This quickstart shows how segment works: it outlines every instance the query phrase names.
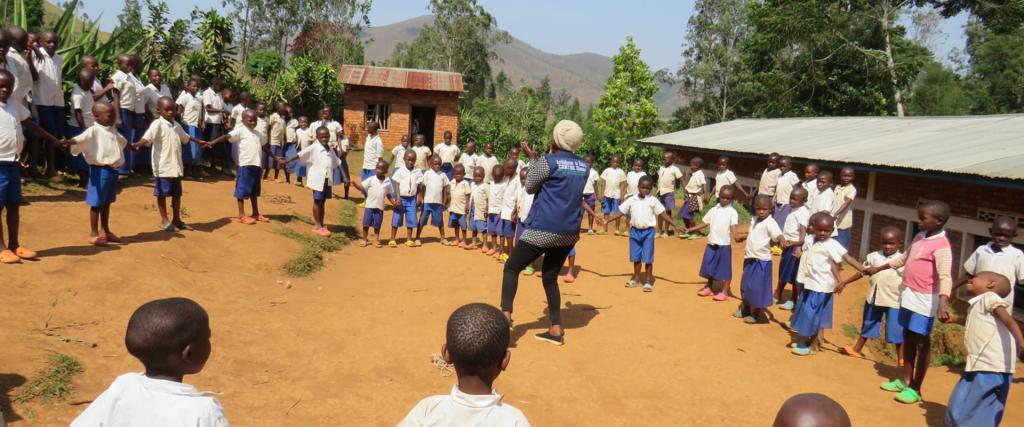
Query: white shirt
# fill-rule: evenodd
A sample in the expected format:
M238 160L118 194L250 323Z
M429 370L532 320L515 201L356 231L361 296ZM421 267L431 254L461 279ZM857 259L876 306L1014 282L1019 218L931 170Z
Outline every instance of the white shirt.
M417 169L426 170L430 169L428 162L428 160L431 154L431 150L430 147L424 146L414 146L410 149L415 152L417 156L416 158L415 165L414 165Z
M162 84L158 90L154 84L151 83L145 86L144 94L146 109L153 117L158 117L157 105L158 101L161 97L167 97L173 99L170 89L167 85Z
M117 108L134 111L134 107L136 100L140 94L138 94L138 89L130 77L129 74L119 70L112 75L111 78L113 82L114 88L119 93L120 104Z
M827 189L818 193L814 198L811 208L811 214L816 213L823 212L831 214L834 203L834 191L830 188Z
M103 392L71 423L71 427L131 427L135 426L166 427L188 426L193 427L225 427L229 425L220 402L214 396L199 392L195 387L184 383L149 378L141 373L128 373L117 377L107 389Z
M789 203L789 200L792 190L796 184L800 182L799 178L793 171L787 171L786 173L781 175L778 179L775 191L775 195L774 202L779 205L784 205Z
M507 185L506 180L501 182L494 182L489 184L488 203L487 214L500 214L503 205L504 197L504 192Z
M902 284L903 278L903 267L896 269L887 269L870 276L870 287L866 297L866 301L871 304L881 307L898 308L900 295L903 288ZM892 255L887 257L880 251L876 251L868 254L863 264L867 268L879 266L888 265L890 261L902 257L902 253L898 250Z
M703 223L708 224L709 232L707 238L708 244L724 246L729 246L731 242L731 238L730 227L738 224L738 213L731 205L724 207L719 204L715 204L702 218Z
M980 272L988 271L1000 274L1007 278L1010 284L1010 293L1005 299L1012 307L1014 300L1014 292L1015 284L1024 282L1024 252L1011 245L1001 249L1001 251L995 251L995 244L991 242L976 249L964 262L964 272L973 276Z
M478 162L476 166L484 168L484 182L490 183L493 182L492 174L494 166L498 165L499 161L495 156L480 155L477 160Z
M749 228L744 250L744 258L749 258L766 261L770 261L772 256L771 251L771 242L778 241L782 234L782 231L775 220L770 216L763 220L758 221L755 215L751 220L751 224Z
M33 86L33 81L27 60L18 52L12 48L8 48L7 53L7 70L11 72L15 78L14 87L8 101L22 107L26 99Z
M137 96L135 98L132 109L136 114L144 114L146 110L146 102L145 85L143 85L140 79L133 73L129 73L128 76L130 81L135 87Z
M808 194L807 199L805 205L809 206L813 206L814 200L819 193L816 180L811 181L800 184L807 190Z
M797 281L805 286L804 288L812 291L824 293L833 293L836 285L835 276L832 270L832 266L841 262L846 251L839 242L834 239L828 239L814 242L807 251L803 253L800 259L797 275Z
M516 178L509 178L506 182L502 199L501 215L501 219L506 220L511 220L513 219L512 215L518 203L521 186L520 180Z
M292 118L287 121L286 128L286 142L291 144L297 142L297 136L296 131L299 125L297 119Z
M466 172L466 177L472 177L474 172L475 167L479 166L479 156L475 154L462 153L459 159L460 163L463 165Z
M449 184L449 179L445 173L439 171L435 172L433 169L423 172L422 182L424 187L424 192L423 203L439 204L443 203L443 196L444 190Z
M675 184L677 180L681 179L684 175L678 167L674 165L662 166L658 168L657 193L659 196L675 192Z
M70 96L71 113L68 122L69 126L77 127L83 130L94 124L95 120L92 111L94 103L94 93L90 91L85 91L76 84L72 88ZM79 124L73 110L81 110L84 123Z
M838 213L839 209L848 201L850 201L850 205L845 212L840 218L836 218L837 226L840 229L848 229L852 227L853 223L853 201L856 197L857 191L855 186L852 183L846 186L840 185L835 187L834 192L833 208L832 209L833 214Z
M186 125L198 127L203 106L201 101L192 94L186 91L182 91L179 95L176 101L176 104L182 106L183 110L181 116L183 122Z
M214 91L212 87L205 90L202 94L202 102L204 110L208 106L215 108L213 109L223 110L225 107L222 93ZM218 112L216 113L207 112L205 119L205 123L215 124L219 124L223 123L223 113Z
M265 137L267 137L269 129L269 125L267 121L264 117L260 117L258 116L256 120L255 130L261 134ZM314 140L315 138L315 128L314 130Z
M474 182L471 186L471 203L473 211L473 220L485 220L487 216L488 204L489 184L485 182L478 184Z
M736 183L737 179L735 175L732 171L727 169L728 170L717 172L715 182L714 194L717 198L721 189L722 188L728 185L732 185Z
M154 176L160 178L174 178L183 176L182 144L189 143L189 136L177 122L167 120L162 117L157 117L150 125L142 138L147 142L146 146L153 146L151 163Z
M376 209L383 210L386 195L392 193L392 181L385 176L382 182L375 174L362 181L362 185L366 191L365 208L370 209Z
M658 216L665 212L665 208L655 196L651 195L642 198L638 196L636 197L631 197L622 202L619 207L619 211L624 215L629 215L630 227L638 229L649 229L656 226Z
M391 179L394 185L398 186L398 194L402 197L408 197L415 196L418 190L418 186L423 182L423 174L421 170L413 168L411 171L402 164L393 173Z
M518 193L519 195L519 201L517 205L518 213L518 218L522 221L527 219L533 203L535 195L522 190L522 186L521 189Z
M233 120L236 126L241 123L241 116L247 108L247 107L240 103L235 105L234 105L230 111L229 116L231 120Z
M701 194L702 190L707 184L706 178L703 170L699 170L692 173L685 186L684 191L689 194Z
M454 144L447 144L443 143L439 145L434 147L434 154L441 158L440 159L442 164L454 164L456 156L460 153L459 147Z
M598 173L591 168L589 170L588 177L585 183L583 191L583 195L591 195L596 193L595 184L599 177Z
M237 144L238 158L238 163L239 167L246 166L255 166L262 167L262 156L263 152L262 147L268 143L265 135L256 130L241 125L236 127L228 133L229 137L227 141Z
M312 139L316 141L316 130L322 127L326 127L329 131L329 142L332 146L336 144L338 140L338 134L343 132L343 126L338 122L332 119L327 121L318 120L311 123L310 127L309 127ZM374 165L368 169L374 169L376 164L374 161ZM367 140L369 142L369 135Z
M309 128L297 128L295 132L296 132L296 137L298 144L298 149L300 150L308 147L313 140L313 137Z
M626 197L637 195L639 191L638 189L638 185L640 178L647 175L644 171L637 172L632 170L626 173Z
M997 308L1001 307L1009 312L1012 306L993 292L986 292L972 298L969 302L970 306L967 317L964 341L967 352L965 372L981 372L1014 373L1016 362L1016 345L1015 340L1006 325L996 318L994 313Z
M333 170L339 167L341 162L334 150L325 147L318 142L310 145L297 153L298 161L305 165L307 169L306 187L315 191L323 191L324 184L331 185L336 184L333 179Z
M604 188L604 198L623 199L625 195L621 191L621 184L627 180L627 173L620 168L606 168L601 174L600 178L603 182Z
M83 155L87 164L97 166L109 166L115 168L121 166L124 162L123 150L128 142L113 126L107 127L97 123L83 131L83 133L73 138L75 144L70 147L71 156Z
M37 71L38 77L33 88L33 101L36 105L43 106L64 106L64 99L62 89L62 70L63 60L60 54L55 52L52 57L43 49L37 49L33 56Z
M393 156L392 161L396 167L402 162L404 158L404 153L410 148L401 144L400 144L392 148L391 152Z
M371 170L375 168L377 163L384 155L384 147L379 134L377 135L367 135L364 145L364 159L362 169ZM402 160L396 160L395 163L400 163Z
M268 137L271 145L276 146L281 146L286 142L287 136L287 122L284 117L284 116L275 112L268 117L269 132Z
M810 212L806 205L804 205L799 208L793 209L787 217L783 229L783 238L788 241L795 242L799 240L801 230L806 230L809 220Z
M16 161L24 147L24 137L21 122L30 117L29 111L25 108L12 102L4 103L0 102L0 161Z
M451 394L432 396L421 400L397 426L402 427L443 427L448 426L471 427L526 427L530 425L521 411L511 406L501 402L502 396L493 391L488 395L471 395L461 392L457 386L453 386Z
M778 181L781 175L781 170L777 168L770 170L766 168L762 173L758 187L758 194L761 194L770 196L774 196L778 183Z
M449 183L449 192L451 199L448 211L451 213L464 215L467 214L467 197L470 196L472 189L469 180L465 179L458 181L453 179Z

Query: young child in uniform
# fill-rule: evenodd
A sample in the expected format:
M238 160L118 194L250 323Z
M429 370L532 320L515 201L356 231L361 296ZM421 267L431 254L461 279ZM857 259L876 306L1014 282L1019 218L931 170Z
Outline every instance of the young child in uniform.
M415 168L424 172L430 169L429 164L429 160L432 151L431 148L425 145L425 136L421 134L414 135L412 150L417 154Z
M504 169L502 165L495 165L492 169L491 176L494 181L489 184L487 218L487 233L490 238L491 249L485 252L485 255L499 257L503 253L504 246L499 243L499 234L501 234L501 210L504 200L504 191L507 185L504 175Z
M257 111L247 110L241 116L241 126L236 126L228 133L206 143L209 149L226 140L233 144L237 145L238 159L238 173L234 193L237 204L239 223L250 225L260 222L269 222L269 218L259 214L258 199L261 193L262 158L269 155L268 141L265 134L256 129L257 121ZM252 212L250 216L245 216L244 203L246 199L250 201Z
M832 214L834 206L835 195L832 189L833 180L833 176L831 172L826 170L819 173L817 177L816 186L818 192L813 198L811 205L811 213L822 212Z
M967 258L963 265L964 279L954 287L954 291L972 277L981 271L987 271L999 273L1006 277L1010 284L1009 294L1005 299L1010 306L1014 306L1014 285L1024 282L1024 253L1012 244L1013 240L1017 237L1017 224L1014 219L1007 217L996 217L989 230L991 239L990 243L979 247Z
M391 151L393 160L396 168L400 166L403 161L405 152L411 149L411 142L408 134L403 134L400 140L400 144L395 146Z
M902 350L903 332L898 321L899 311L899 296L902 291L903 269L890 269L870 277L870 287L867 293L863 314L861 333L854 346L840 347L840 353L861 358L865 357L862 351L867 339L879 338L883 317L885 321L885 342L895 345L899 366L903 366L903 354ZM868 268L884 265L901 256L900 248L902 247L903 235L901 230L892 226L886 226L880 231L881 249L868 254L862 265ZM857 273L841 283L836 289L841 289L862 277L862 273Z
M832 211L837 220L837 236L835 237L845 248L849 249L852 237L851 229L853 224L853 210L852 205L856 197L857 191L853 183L855 175L854 169L850 167L843 167L840 172L840 184L835 187L834 192L834 198Z
M454 235L455 239L452 246L465 249L469 246L468 232L469 224L472 220L469 214L472 188L469 180L465 179L466 173L465 167L461 164L455 164L453 171L453 179L449 183L448 192L450 196L450 201L447 209L449 213L448 226L454 230Z
M834 218L829 213L819 212L812 215L809 221L813 228L815 240L801 256L796 280L803 285L798 305L794 312L790 325L804 339L792 346L791 351L794 355L804 356L811 355L819 350L818 336L820 330L832 328L833 312L833 294L841 292L843 288L836 285L843 281L839 276L839 264L845 261L859 271L865 269L838 242L831 238L835 222Z
M609 222L628 215L630 226L629 236L630 240L629 258L633 265L633 275L625 285L629 288L637 287L643 285L643 292L653 292L653 272L655 229L658 216L668 217L666 210L656 198L651 196L653 181L650 177L645 176L640 178L637 196L628 199L622 203L612 215L601 222ZM667 218L669 224L678 230L678 225ZM645 270L641 274L642 264Z
M791 191L800 183L800 179L792 170L792 159L789 157L782 157L779 161L779 165L778 169L780 173L777 183L774 197L775 209L773 216L778 224L784 224L789 213L789 203Z
M183 127L190 136L198 138L202 133L200 125L204 123L202 102L197 96L200 84L198 80L193 79L187 82L185 88L179 95L176 101L178 115L180 116ZM183 152L183 160L189 176L194 179L199 176L198 170L202 162L202 156L201 145L197 143L190 143Z
M523 225L524 221L528 218L534 199L534 195L525 191L525 185L528 172L528 168L523 168L519 173L520 190L518 193L518 200L516 210L517 220L519 224L516 230L515 244L518 244L519 240L525 229ZM529 276L533 275L541 266L541 258L537 259L523 270L523 274Z
M438 156L441 160L441 171L446 174L449 180L453 179L454 175L454 169L455 159L459 153L459 147L453 143L453 136L451 131L445 131L443 135L443 143L433 148L434 155Z
M741 279L741 304L734 317L743 319L746 324L753 324L763 322L767 320L763 315L764 309L772 305L772 264L771 245L782 237L782 230L770 215L773 203L771 194L758 194L754 201L754 213L748 233L739 237L740 242L745 241L743 268Z
M71 423L71 427L166 425L221 427L228 426L221 403L213 395L200 392L194 387L182 382L186 375L195 375L202 371L211 353L211 332L208 313L194 301L180 297L150 301L138 308L129 319L125 339L128 352L142 363L145 372L121 374Z
M487 236L487 229L489 185L485 180L486 175L482 167L475 167L473 170L473 183L471 187L470 218L470 226L472 234L472 239L470 243L465 249L477 249L477 238L478 234L482 236L480 240L482 251L486 253L490 250L488 245Z
M430 155L429 164L430 169L423 172L421 189L423 204L422 212L417 225L415 245L419 247L422 243L420 238L423 229L429 218L432 225L438 228L440 237L440 245L445 246L449 245L445 232L443 210L450 203L449 182L447 175L441 169L441 159L435 155Z
M78 74L78 83L73 86L69 98L69 109L71 113L66 128L66 137L73 137L79 135L86 129L94 124L95 120L92 114L92 108L95 102L94 95L92 91L95 75L90 69L82 68ZM69 171L76 173L79 179L78 188L86 188L88 177L88 167L82 155L72 156L68 150L66 157L66 161Z
M493 143L488 143L484 145L484 153L477 158L477 166L482 167L485 172L485 182L489 184L494 182L495 178L491 175L495 166L499 166L500 162L493 154Z
M404 152L403 165L395 169L391 177L392 184L395 188L394 193L398 194L399 204L393 209L391 236L388 245L392 248L397 248L396 236L398 228L405 225L406 229L406 239L405 246L414 248L416 245L412 235L413 229L417 224L418 198L419 187L423 181L423 172L415 167L416 154L413 150Z
M108 243L122 243L121 239L110 230L109 224L110 206L116 199L118 184L118 169L126 160L123 153L128 144L127 140L114 129L114 107L106 102L94 103L93 112L96 123L79 135L67 140L64 144L71 145L71 155L82 154L89 165L89 183L87 187L86 201L90 208L90 234L89 243L98 246L104 246ZM99 225L102 225L103 233L99 233Z
M630 170L626 175L626 189L624 199L635 196L639 193L638 186L640 178L647 175L644 169L644 162L640 159L635 159Z
M512 251L517 223L515 210L519 200L519 194L522 188L517 170L518 164L514 158L510 158L504 162L502 166L505 179L505 185L500 215L499 238L501 242L502 251L498 257L498 261L502 262L506 261Z
M362 224L363 230L363 238L358 245L362 247L368 246L369 228L373 228L375 235L372 245L376 248L381 248L380 237L380 231L383 220L385 198L391 206L399 206L392 195L393 186L390 180L386 175L390 165L384 160L379 160L375 170L375 175L367 178L360 182L353 182L357 189L366 193L366 199Z
M807 190L808 194L806 203L809 207L813 206L814 200L818 193L819 192L817 179L821 168L816 164L812 163L805 166L804 171L804 180L800 185Z
M350 184L352 180L350 176L349 166L347 159L351 149L350 139L342 132L337 138L336 142L332 143L329 147L336 153L341 163L332 172L335 184L344 184L343 191L343 198L348 200ZM362 176L362 171L359 175Z
M278 162L278 159L285 157L286 130L287 124L286 118L287 112L285 103L280 101L274 102L274 111L269 117L267 121L268 127L268 137L272 156L271 160L264 170L263 180L267 180L272 169L274 173L274 182L281 183L279 178L280 170L283 165ZM286 167L285 172L286 182L290 184L290 175Z
M466 144L462 153L459 157L459 163L461 163L466 171L466 173L472 175L477 167L479 166L479 157L476 153L476 142L470 139Z
M718 204L710 209L704 216L700 225L686 228L684 233L691 233L706 228L710 229L707 237L708 241L700 268L700 276L706 279L707 283L698 293L701 297L714 295L713 300L718 301L726 301L730 293L730 286L732 275L731 242L737 239L738 212L732 206L733 197L735 190L730 186L726 186L719 191ZM721 290L717 293L713 293L713 284L717 281L724 282Z
M674 194L677 182L684 177L682 172L674 163L674 155L670 152L664 152L662 159L662 164L659 168L657 174L658 178L657 185L657 197L668 213L670 217L675 209L675 198ZM667 229L669 224L659 219L656 231L660 230L659 237L668 237Z
M689 165L691 174L684 188L685 196L685 200L683 205L679 211L679 217L683 220L686 227L693 227L695 214L703 209L704 204L710 200L706 178L702 168L703 166L703 159L699 157L695 157L690 160ZM696 234L684 233L679 236L680 238L693 239L697 239L701 237Z
M203 142L188 134L174 119L176 104L171 97L161 97L157 102L158 118L152 122L139 141L131 146L135 150L144 146L152 147L151 153L152 171L155 179L153 195L157 198L157 204L161 219L161 230L172 232L182 230L191 230L189 226L182 221L180 212L182 191L182 178L184 174L183 147L191 143L199 144ZM166 200L171 197L172 217L168 218L167 205Z
M598 181L599 177L598 173L593 169L593 164L595 159L593 155L589 154L584 157L589 167L589 173L583 191L584 203L593 211L596 206L596 182ZM595 231L593 226L594 220L594 215L587 213L587 235L594 235Z
M601 173L600 178L603 196L601 205L603 215L607 216L619 211L618 206L622 203L625 198L627 183L627 173L620 167L622 159L620 155L613 155L611 159L610 166ZM620 235L619 218L614 221L614 235ZM608 234L608 223L605 223L601 234Z
M324 224L325 202L332 197L332 186L336 184L333 172L341 163L335 152L329 145L330 131L327 127L322 126L316 129L316 139L318 143L311 144L290 158L278 157L274 160L283 166L293 161L298 160L306 166L309 178L306 185L309 189L313 190L313 203L312 214L314 222L313 233L327 238L332 234Z
M738 180L734 172L729 169L730 163L730 158L726 156L719 156L717 164L717 172L715 180L714 194L717 198L721 190L721 189L728 185L732 186L746 199L750 197Z
M257 116L257 121L255 127L256 131L267 137L269 143L269 123L267 120L267 115L266 111L267 107L265 102L257 102L255 111ZM267 168L273 156L268 154L264 156L263 165L263 169Z
M517 176L521 170L527 166L526 162L521 159L521 150L519 146L514 146L510 148L508 158L515 161L516 163L515 175Z
M118 108L119 118L115 118L115 123L122 125L118 129L125 141L136 140L136 129L144 118L138 116L135 112L136 98L141 97L131 75L133 71L129 55L120 53L117 58L117 71L111 76L114 86L114 106ZM132 152L126 147L123 159L119 164L118 173L122 175L128 175L132 166Z
M790 295L790 299L779 307L783 310L793 310L801 292L801 287L796 278L802 250L806 236L806 231L811 213L809 208L805 205L807 192L802 186L796 186L790 193L788 207L789 212L783 225L783 235L780 241L781 252L775 296L777 302L782 300L782 292L787 284L791 284L793 288Z
M780 154L773 152L767 156L767 166L762 172L755 195L766 195L773 199L777 188L779 179L782 173L779 168Z
M308 116L300 116L298 119L298 126L295 132L296 133L297 149L300 151L306 148L316 139L312 129L310 127L310 122ZM307 169L304 164L298 163L295 168L296 178L296 185L301 186L303 185L303 180L308 174Z
M502 397L493 388L493 382L508 366L511 356L508 347L510 340L510 323L499 310L487 304L473 303L458 308L447 320L446 342L442 347L442 355L445 361L454 365L458 381L449 394L429 397L420 401L397 426L401 427L438 426L530 426L522 412L508 404L502 403Z

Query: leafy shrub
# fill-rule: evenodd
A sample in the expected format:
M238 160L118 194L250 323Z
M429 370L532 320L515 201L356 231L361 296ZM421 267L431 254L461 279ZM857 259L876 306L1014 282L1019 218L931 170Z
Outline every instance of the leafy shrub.
M271 79L280 73L284 67L284 57L275 51L267 50L259 50L250 54L245 64L245 70L251 76L267 80Z

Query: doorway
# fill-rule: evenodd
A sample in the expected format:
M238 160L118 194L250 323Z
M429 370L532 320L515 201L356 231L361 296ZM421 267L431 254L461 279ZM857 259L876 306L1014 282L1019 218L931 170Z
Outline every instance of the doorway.
M412 106L410 117L410 140L412 141L416 134L423 134L425 137L425 145L432 148L434 144L433 140L436 111L435 107L428 107Z

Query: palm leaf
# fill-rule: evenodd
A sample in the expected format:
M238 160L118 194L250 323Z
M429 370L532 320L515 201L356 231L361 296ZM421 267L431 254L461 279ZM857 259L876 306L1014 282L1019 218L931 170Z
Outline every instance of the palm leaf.
M59 35L61 40L67 40L72 26L72 19L74 16L74 12L77 7L79 0L72 0L71 2L67 3L61 16L52 30Z

